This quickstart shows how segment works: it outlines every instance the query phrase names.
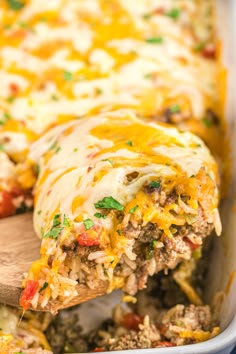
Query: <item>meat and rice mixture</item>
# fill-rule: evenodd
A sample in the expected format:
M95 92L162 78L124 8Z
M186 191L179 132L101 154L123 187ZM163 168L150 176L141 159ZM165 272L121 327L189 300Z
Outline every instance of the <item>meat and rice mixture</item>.
M176 346L200 342L211 338L219 333L218 319L219 301L218 298L212 306L200 304L192 304L188 298L188 294L184 293L174 280L173 273L180 271L178 268L167 275L161 273L149 279L147 289L139 292L136 298L137 302L130 303L126 305L116 305L111 314L95 328L89 330L83 326L83 319L86 314L80 315L81 305L73 308L61 311L55 316L27 311L18 328L17 324L21 313L9 308L1 308L1 318L9 321L1 322L2 332L0 344L10 351L0 351L1 354L11 354L20 349L25 353L29 354L54 353L54 354L82 352L96 352L114 350L139 349ZM198 280L204 278L206 264L199 260L194 262L195 266L188 283L190 287L193 285L200 290L194 295L197 303L201 297L201 291L199 287L203 282Z

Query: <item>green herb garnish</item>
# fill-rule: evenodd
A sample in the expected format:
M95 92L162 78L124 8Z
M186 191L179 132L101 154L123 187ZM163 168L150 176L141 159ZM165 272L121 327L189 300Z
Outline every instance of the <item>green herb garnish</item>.
M145 20L149 20L152 16L152 14L151 13L147 13L145 14L141 17Z
M180 9L176 8L173 8L172 10L165 12L165 15L170 17L174 19L177 19L180 15Z
M149 79L151 79L153 77L153 73L148 73L144 75L144 78Z
M113 160L106 158L108 159L104 159L101 161L108 162L112 165L113 165Z
M155 249L158 241L156 240L152 240L154 241L151 241L148 245L145 250L145 258L148 260L152 258L153 258Z
M5 149L4 145L0 144L0 151L5 151Z
M205 42L201 42L197 44L192 48L196 51L199 52L203 50L205 46Z
M202 121L204 125L208 128L212 127L213 124L212 121L211 122L208 118L204 117L203 117Z
M145 41L150 44L162 44L163 42L163 37L148 37L150 38L146 38Z
M108 216L106 215L98 212L93 215L98 218L103 218L104 219Z
M50 228L52 229L48 231L43 237L44 238L50 238L57 239L63 229L62 227L58 227L54 228Z
M38 210L37 213L39 216L42 212L42 210Z
M61 214L56 214L54 216L51 229L45 234L41 237L46 238L50 238L57 239L63 229L63 227L61 225Z
M73 152L77 152L78 150L78 148L74 148L73 151Z
M36 175L38 176L40 172L40 168L38 164L36 164L33 168Z
M64 215L63 222L63 226L65 226L69 227L70 225L68 218L67 219L66 215Z
M92 229L91 228L94 224L94 222L90 219L85 219L84 221L83 219L83 223L84 225L86 230Z
M98 88L95 88L95 92L97 95L101 95L103 93L102 89Z
M49 284L48 284L46 281L40 289L39 288L39 293L40 293L47 288Z
M173 105L170 107L170 112L173 113L179 113L180 111L180 106L177 104Z
M121 231L119 230L120 229L116 230L117 234L120 236L121 235Z
M54 94L51 96L52 100L57 101L59 100L58 96Z
M161 182L159 181L152 181L151 183L150 181L149 187L151 188L155 188L156 189L160 188L161 184Z
M58 153L61 149L61 147L59 146L55 149L55 153Z
M60 219L61 215L59 214L55 214L57 215L54 215L53 221L53 225L51 226L55 227L59 226L61 223Z
M119 211L123 211L124 207L124 206L120 204L120 203L111 196L107 197L105 197L101 200L94 204L96 209L115 209Z
M69 81L70 81L74 78L73 77L72 73L66 70L63 72L63 74L64 80Z
M11 96L6 99L8 103L12 103L15 99L15 97L13 96Z
M136 206L130 209L129 212L131 214L133 214L139 207L139 205L136 205Z
M133 142L132 141L128 141L127 140L126 145L131 146L133 146Z
M21 2L23 1L15 0L7 0L8 5L12 10L17 11L21 9L25 6L25 3Z

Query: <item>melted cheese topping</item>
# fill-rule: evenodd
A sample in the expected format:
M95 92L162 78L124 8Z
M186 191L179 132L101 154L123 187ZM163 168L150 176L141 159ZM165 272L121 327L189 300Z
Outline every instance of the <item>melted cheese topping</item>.
M208 141L212 142L211 136L216 137L215 130L206 128L202 122L206 109L219 110L220 99L218 90L219 74L219 67L216 60L210 57L201 49L215 46L214 28L212 26L214 13L211 1L186 0L166 1L139 0L137 4L130 0L96 0L76 1L52 0L45 2L37 0L26 0L23 7L18 10L12 9L8 2L3 0L0 12L1 23L0 40L0 117L0 138L3 125L11 119L12 125L21 123L20 133L26 138L18 138L30 145L32 133L35 139L53 125L62 123L82 115L115 108L128 107L148 118L161 119L163 112L174 105L178 106L186 121L193 120L198 124L183 124L183 128L196 131ZM16 149L25 153L25 144L19 144ZM10 144L5 150L10 153Z
M215 162L206 146L199 138L190 133L180 133L175 129L165 125L147 124L136 118L133 114L126 111L118 111L111 113L104 113L100 115L79 119L54 128L47 133L32 146L30 158L34 163L39 163L40 173L35 189L35 210L34 217L35 229L39 236L49 230L54 215L58 213L66 215L74 223L75 228L79 227L84 219L91 218L96 224L97 220L94 215L97 211L94 204L106 197L111 196L124 206L127 213L138 203L140 216L146 223L156 221L161 228L167 230L174 221L168 211L172 207L168 206L167 215L157 215L154 205L150 204L151 199L141 191L144 185L153 180L167 180L166 185L162 185L164 190L170 188L169 183L183 184L185 189L192 198L191 207L196 209L200 202L207 211L207 215L210 223L217 208L218 198L216 183L217 179L217 170ZM114 227L114 222L110 217L98 221L107 230L107 236ZM201 190L203 169L205 178L207 178L207 190ZM131 183L127 183L127 175L135 172L137 176ZM174 223L184 224L186 220L182 219Z

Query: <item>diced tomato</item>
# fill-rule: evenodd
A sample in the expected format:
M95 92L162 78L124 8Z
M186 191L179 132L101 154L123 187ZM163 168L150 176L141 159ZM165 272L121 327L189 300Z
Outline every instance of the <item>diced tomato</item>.
M84 226L81 226L81 232L78 234L77 241L78 242L80 246L88 246L88 247L101 244L100 243L100 238L102 230L102 227L98 224L95 225L90 228L92 229L86 230Z
M160 334L164 336L166 332L167 328L166 325L165 325L161 323L157 323L156 326L160 333Z
M13 198L10 192L6 191L1 191L0 194L0 218L6 217L10 216L14 214L16 209L13 203Z
M104 350L106 349L97 347L92 351L95 352L101 352L106 351Z
M14 83L10 83L9 86L10 90L12 95L16 95L17 94L19 90L19 86L18 85Z
M163 7L159 7L157 8L153 11L155 15L156 14L163 14L164 12L164 8Z
M202 56L208 59L215 59L216 55L216 50L214 44L209 44L207 45L203 48L201 52Z
M136 314L132 313L128 313L124 315L122 324L125 328L129 330L133 330L138 331L139 329L139 325L143 322L143 318Z
M99 245L100 241L100 239L99 235L94 235L90 233L89 234L89 231L79 234L77 239L78 243L82 246L88 246Z
M157 342L155 346L157 348L171 347L176 346L174 343L166 341L159 341L161 342Z
M27 280L25 289L24 289L20 299L20 305L24 308L22 309L26 310L30 307L31 301L36 293L38 289L39 285L38 281L32 280Z
M201 246L192 242L187 238L185 237L183 240L189 245L192 251L193 251L199 248Z
M16 186L14 186L11 190L11 194L13 197L17 197L22 196L24 195L24 191L20 188Z

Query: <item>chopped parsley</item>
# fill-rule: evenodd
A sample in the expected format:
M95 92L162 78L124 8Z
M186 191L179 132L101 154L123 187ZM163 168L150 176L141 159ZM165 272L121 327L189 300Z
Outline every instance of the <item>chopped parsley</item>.
M57 95L53 94L51 97L52 100L57 101L59 100L59 97Z
M169 163L165 163L166 166L171 166L171 164Z
M136 205L136 206L130 209L129 212L131 214L133 214L139 207L139 205Z
M193 173L190 177L190 178L194 178L195 176Z
M84 220L83 219L83 223L84 225L86 230L92 229L91 228L94 224L94 222L90 219L89 218Z
M72 73L66 70L63 72L63 74L64 80L69 81L70 81L74 78L73 77Z
M63 229L62 227L53 227L45 234L44 234L43 238L50 238L57 239Z
M145 20L149 20L152 16L152 14L151 13L147 13L145 14L141 17Z
M204 117L203 117L202 121L204 125L208 128L209 128L213 125L212 120L211 122L208 118Z
M51 150L55 150L55 153L58 153L61 149L62 148L58 145L57 141L54 141L51 146L50 146L48 150L51 151Z
M40 172L40 168L38 164L36 164L33 168L36 175L38 176Z
M148 245L145 250L145 257L147 260L153 258L155 249L158 241L156 240L152 240Z
M55 215L54 216L52 226L50 230L45 234L44 233L43 238L50 238L57 239L63 229L63 227L61 225L61 214L57 214Z
M42 210L38 210L37 213L39 216L42 212Z
M153 77L153 73L148 73L144 75L144 78L149 79L151 79Z
M17 0L7 0L8 5L12 10L17 11L22 9L25 5L26 4L21 1Z
M13 96L11 96L6 99L6 100L8 103L12 103L15 99L15 97Z
M163 37L159 37L161 36L157 37L150 37L145 39L146 42L150 44L162 44L163 42Z
M121 231L119 230L120 229L116 230L117 234L120 236L121 235Z
M26 29L28 27L27 23L23 21L19 21L18 24L18 26L24 29Z
M173 8L172 10L165 12L165 15L170 17L174 19L177 19L180 15L180 9L176 8Z
M59 147L58 145L56 149L55 148L55 153L58 153L61 149L60 145Z
M195 145L199 148L203 146L200 144Z
M199 43L195 45L193 49L198 52L200 52L204 49L205 45L205 42L199 42Z
M68 218L67 218L65 214L63 220L63 225L69 227L70 225Z
M0 144L0 151L5 151L5 149L4 145Z
M150 181L149 187L152 188L156 189L160 188L161 184L161 182L159 181L152 181L151 183Z
M106 159L104 159L101 161L108 162L112 165L113 165L113 160L112 160L108 158Z
M47 288L49 284L48 284L46 281L40 289L39 288L39 293L40 293Z
M60 225L61 223L60 219L61 215L60 214L56 214L53 219L53 227L56 227Z
M46 16L42 16L40 19L41 22L47 22L47 20Z
M78 148L74 148L73 151L73 152L77 152L78 150Z
M95 88L95 91L96 95L101 95L103 93L102 89L98 88Z
M170 112L173 113L179 113L180 111L180 106L177 104L173 105L170 107Z
M104 220L107 216L107 215L97 212L93 215L98 218L103 218Z
M123 205L122 205L116 200L111 196L107 197L105 197L101 200L94 204L94 205L96 209L115 209L119 211L123 211L124 207Z
M6 30L11 29L11 25L10 24L6 24L5 26L4 24L4 29Z
M3 113L3 118L4 119L0 120L0 125L4 125L6 122L12 118L10 114L6 112Z
M129 141L126 142L126 145L131 146L133 146L133 142L129 140Z

